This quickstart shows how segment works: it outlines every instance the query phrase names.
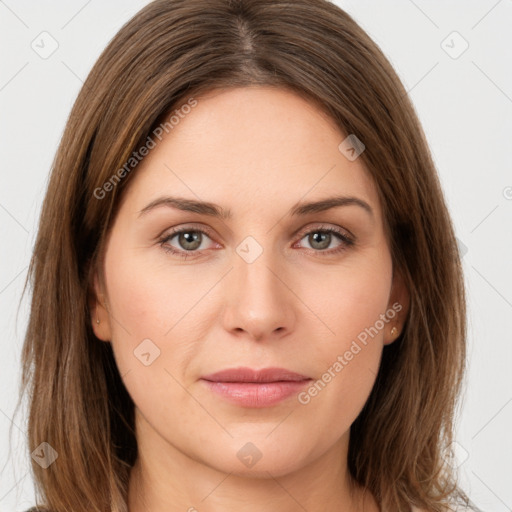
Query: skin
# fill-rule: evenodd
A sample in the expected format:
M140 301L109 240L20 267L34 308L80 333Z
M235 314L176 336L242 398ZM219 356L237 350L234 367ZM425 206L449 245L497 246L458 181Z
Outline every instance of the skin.
M227 90L216 90L197 98L198 104L148 154L134 172L107 240L104 262L104 287L96 274L92 322L97 338L112 344L119 371L136 406L136 429L140 455L130 476L129 511L281 511L379 511L373 496L352 485L347 468L349 429L363 407L374 384L384 346L398 338L390 333L393 326L400 332L406 316L409 295L393 266L376 188L360 157L351 162L337 148L346 136L317 106L285 89L257 86ZM301 404L295 395L271 407L257 409L231 404L205 387L199 377L229 367L246 366L258 369L271 366L286 368L318 380L363 330L371 326L397 301L403 308L308 404ZM233 218L226 220L162 206L139 216L141 209L163 194L213 202L232 212ZM166 252L159 241L174 227L209 229L195 253L184 259ZM297 218L287 213L295 203L322 199L336 194L354 195L371 205L373 216L357 205L339 207ZM325 254L345 244L333 234L326 250L308 234L320 228L339 228L357 240L338 254ZM143 339L151 339L161 352L147 367L133 353ZM253 237L263 252L250 264L235 251L247 236ZM250 441L262 456L251 468L243 464L236 453ZM184 252L188 246L177 235L164 243Z

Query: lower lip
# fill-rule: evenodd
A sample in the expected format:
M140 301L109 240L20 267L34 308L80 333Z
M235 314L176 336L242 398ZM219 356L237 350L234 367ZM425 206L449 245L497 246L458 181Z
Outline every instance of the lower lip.
M213 382L202 379L209 389L225 398L229 401L241 406L259 408L272 406L301 391L312 379L297 381L286 381L259 383L227 382Z

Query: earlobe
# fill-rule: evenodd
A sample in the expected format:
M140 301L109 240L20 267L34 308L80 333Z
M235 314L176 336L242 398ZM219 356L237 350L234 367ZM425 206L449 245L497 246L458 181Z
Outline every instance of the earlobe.
M109 342L111 338L110 316L108 310L108 306L100 286L97 272L95 272L93 279L93 289L90 290L89 297L90 313L91 317L90 319L95 336L102 341Z
M398 314L395 318L395 322L396 326L390 323L391 327L388 326L384 338L384 345L388 345L392 343L398 338L401 333L400 329L399 331L399 326L400 318Z
M392 288L388 305L388 310L396 312L387 325L384 337L384 344L386 345L390 344L398 338L401 334L408 314L410 301L410 294L402 275L400 272L394 272Z

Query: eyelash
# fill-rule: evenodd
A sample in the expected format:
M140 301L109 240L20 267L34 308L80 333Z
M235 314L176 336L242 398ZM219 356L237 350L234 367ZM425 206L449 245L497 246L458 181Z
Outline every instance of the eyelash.
M308 235L313 233L334 234L342 243L338 248L327 250L320 250L308 249L311 251L328 256L336 255L346 250L355 244L355 240L349 237L342 231L332 227L321 226L300 234L301 236L299 241ZM181 233L188 232L199 232L211 238L210 234L205 229L195 228L183 228L177 229L167 234L159 240L159 244L166 253L170 253L186 260L189 256L198 254L201 251L185 251L177 250L165 243Z

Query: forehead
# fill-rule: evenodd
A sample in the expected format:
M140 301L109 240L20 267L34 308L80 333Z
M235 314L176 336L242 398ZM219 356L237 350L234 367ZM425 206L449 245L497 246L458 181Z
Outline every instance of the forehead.
M337 148L346 136L329 116L316 104L289 90L263 86L215 90L195 98L198 104L183 111L163 133L162 140L155 139L156 145L136 168L125 199L142 207L146 201L164 193L219 203L234 212L249 208L263 210L294 204L301 199L312 200L335 194L356 195L373 204L375 210L379 210L378 197L374 182L360 158L351 161ZM180 111L180 105L176 105L174 109Z

